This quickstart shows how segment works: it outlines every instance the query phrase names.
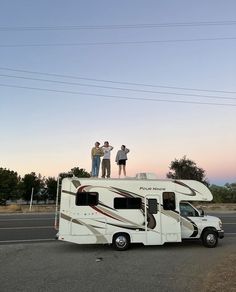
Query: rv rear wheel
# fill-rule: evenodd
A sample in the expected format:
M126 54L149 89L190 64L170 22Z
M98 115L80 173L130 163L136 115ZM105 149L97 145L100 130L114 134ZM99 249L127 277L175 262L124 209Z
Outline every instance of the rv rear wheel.
M123 251L128 249L130 245L130 238L128 234L124 233L117 233L119 234L115 234L113 238L113 244L116 249L120 251Z
M218 238L217 233L213 230L208 230L204 231L204 232L202 236L202 239L203 245L207 247L212 248L216 247L216 246L218 242Z

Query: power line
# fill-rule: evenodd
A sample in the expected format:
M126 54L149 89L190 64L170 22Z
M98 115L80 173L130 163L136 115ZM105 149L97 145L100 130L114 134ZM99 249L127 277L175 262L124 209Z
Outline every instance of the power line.
M182 87L167 86L150 84L142 83L126 82L122 81L118 81L101 79L90 78L80 77L72 75L65 75L61 74L49 73L34 71L15 69L14 69L6 67L0 67L0 70L12 71L15 72L28 73L32 74L50 76L62 78L67 78L79 80L84 80L91 81L108 83L115 84L120 84L136 86L141 86L145 87L158 88L175 89L188 91L207 92L222 93L231 94L235 94L236 92L234 91L217 90L207 89L192 88Z
M164 23L158 23L124 24L118 24L110 25L112 24L104 25L72 25L44 26L28 26L16 27L4 26L0 27L0 31L36 31L59 30L109 30L132 29L147 29L154 28L177 27L181 27L216 26L227 26L236 25L236 20L231 20L233 21L218 21L206 22L208 21L202 22L186 22Z
M153 44L174 43L191 42L212 41L221 41L232 40L236 40L236 37L218 37L214 38L205 38L187 39L159 40L139 41L128 41L108 42L96 42L66 43L54 43L28 44L10 44L0 45L1 48L6 48L25 47L60 47L87 46L93 46L114 45L128 45L141 44L139 45L146 44Z
M53 89L39 88L35 87L21 86L16 85L0 84L0 86L4 87L13 88L25 89L41 91L53 92L60 93L64 93L76 95L81 95L92 96L109 98L116 99L134 100L145 101L163 102L174 103L194 104L199 105L206 105L221 106L225 106L236 107L236 104L217 103L199 102L192 101L176 100L171 100L156 98L152 98L132 97L123 96L111 95L99 94L70 91L61 90Z
M215 99L236 100L236 98L232 97L225 97L215 96L203 95L186 93L166 92L160 91L156 91L137 89L114 87L104 86L100 85L86 84L71 82L52 80L37 78L33 78L21 76L10 75L4 74L0 74L0 76L11 78L21 79L26 80L40 81L45 82L62 84L71 85L99 88L106 89L119 90L135 92L149 93L154 94L174 95L177 96L189 96L201 98L203 97L213 99Z

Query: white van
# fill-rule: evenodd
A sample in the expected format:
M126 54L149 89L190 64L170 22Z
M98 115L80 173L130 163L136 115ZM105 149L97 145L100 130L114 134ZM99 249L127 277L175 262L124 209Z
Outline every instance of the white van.
M145 179L141 178L117 179L71 178L63 178L61 188L61 198L59 216L59 228L57 236L59 240L82 244L113 244L117 250L125 250L129 247L130 243L142 243L145 245L162 245L167 242L180 242L184 239L201 239L204 245L208 247L215 247L218 242L218 238L224 238L224 233L221 220L216 217L204 215L203 211L199 211L188 202L191 201L212 201L212 195L209 189L203 184L197 181L189 180L169 180Z

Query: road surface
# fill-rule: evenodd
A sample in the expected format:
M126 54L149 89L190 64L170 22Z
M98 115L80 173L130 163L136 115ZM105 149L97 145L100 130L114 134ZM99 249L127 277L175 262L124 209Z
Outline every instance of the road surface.
M0 215L0 243L8 243L30 241L43 241L54 240L57 232L54 228L54 214L50 213L44 214L37 213L32 214L28 213L26 214L16 214ZM216 214L218 213L210 214L221 218L225 232L225 236L232 236L236 237L236 212L234 213L224 213Z
M51 292L75 292L112 291L131 292L136 291L161 292L203 291L210 292L223 291L232 292L236 291L236 276L235 272L236 260L236 214L217 214L224 221L224 228L226 232L226 237L219 241L218 247L212 249L203 247L200 241L167 244L163 246L150 246L134 245L128 250L121 253L106 245L79 245L53 240L56 233L53 227L54 223L54 214L24 214L0 215L0 263L1 271L0 276L1 292L17 291L32 292L40 292L44 291Z
M5 215L1 214L0 217L0 243L9 243L29 241L41 241L54 240L57 232L54 228L54 214L50 213L45 214L37 213L32 214L28 213L26 214L9 214Z
M217 248L205 248L198 242L189 242L182 244L169 244L162 246L151 246L133 245L131 249L123 252L117 251L106 245L78 245L59 241L7 244L0 245L0 261L1 271L0 276L1 292L7 292L11 291L18 292L40 292L44 291L49 292L91 292L99 291L108 292L138 292L171 292L194 291L212 292L224 291L231 292L236 291L236 277L235 273L236 259L236 238L231 236L220 241Z

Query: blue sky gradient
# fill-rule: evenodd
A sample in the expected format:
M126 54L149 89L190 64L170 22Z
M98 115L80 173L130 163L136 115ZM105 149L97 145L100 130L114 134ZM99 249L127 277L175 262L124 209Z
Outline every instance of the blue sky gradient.
M0 153L0 167L5 167L16 171L21 175L34 171L45 176L57 176L59 172L67 171L76 166L91 170L90 152L96 140L102 143L107 139L114 147L112 158L112 176L117 178L118 168L115 164L115 154L124 143L130 150L127 166L127 174L132 176L139 172L155 172L159 178L165 178L172 160L181 158L185 155L205 170L210 183L222 184L236 182L236 137L235 133L236 117L236 54L236 1L223 2L218 0L198 1L68 1L12 1L2 2L0 13L0 130L1 134ZM112 25L136 25L149 24L157 25L150 28L111 28Z

